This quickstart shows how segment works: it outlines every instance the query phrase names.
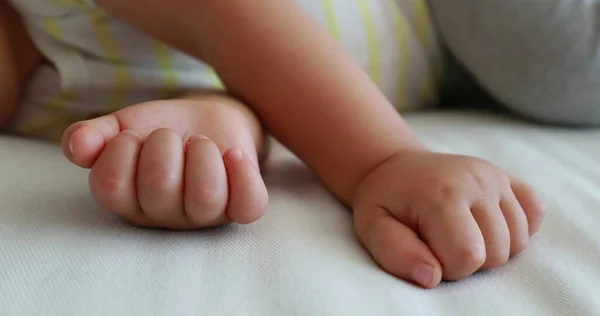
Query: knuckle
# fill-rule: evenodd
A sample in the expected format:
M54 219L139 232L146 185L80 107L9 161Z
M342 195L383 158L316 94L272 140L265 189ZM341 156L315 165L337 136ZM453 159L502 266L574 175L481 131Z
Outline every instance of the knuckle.
M435 190L435 194L429 197L428 202L432 209L440 211L441 210L451 210L454 205L458 202L464 199L464 193L457 185L453 185L449 183L439 183L437 188Z
M201 226L208 225L212 223L221 216L224 216L227 199L227 195L217 190L211 189L201 189L203 190L198 190L186 197L185 212L190 221Z
M461 266L467 269L475 271L483 265L486 261L486 254L485 247L480 246L476 245L471 245L466 247L459 252L458 260L459 260Z
M176 175L172 172L166 169L159 168L155 168L150 172L142 179L143 183L142 184L144 189L149 190L152 192L164 192L169 190L180 181L180 177Z
M438 197L442 200L446 201L451 200L449 201L455 200L459 197L460 193L460 191L454 185L443 183L445 184L440 185L440 186L437 191L438 193Z
M477 159L475 163L471 167L468 173L468 177L464 183L470 183L481 192L487 194L493 192L498 192L498 190L505 191L506 189L510 189L510 178L504 171L495 165L486 161Z
M225 194L217 190L209 189L201 189L191 194L190 199L191 204L197 207L202 208L217 208L222 207L226 198Z
M119 197L125 186L123 181L115 179L109 178L94 178L92 181L92 185L94 189L98 194L108 198L112 198Z
M506 251L502 251L492 254L488 254L485 262L482 266L482 268L486 269L490 269L498 267L503 265L507 263L509 258L509 252L508 250Z
M93 196L98 203L104 208L109 211L117 213L121 211L120 203L123 199L123 195L127 187L125 181L107 177L100 177L90 176L90 189Z
M485 177L480 174L476 173L475 173L471 175L471 177L476 187L480 190L484 192L486 192L488 189L489 185L486 180Z
M511 182L510 177L507 173L500 169L497 169L492 175L493 178L502 192L511 191Z

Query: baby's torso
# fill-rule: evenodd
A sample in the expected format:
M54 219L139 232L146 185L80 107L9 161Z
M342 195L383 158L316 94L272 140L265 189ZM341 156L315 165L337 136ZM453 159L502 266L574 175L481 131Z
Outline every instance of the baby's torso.
M133 103L174 96L192 90L219 89L223 88L215 72L207 65L148 36L95 6L91 0L9 0L22 15L35 43L57 70L56 79L60 82L58 93L80 102L71 102L71 106L82 107L94 112L114 110ZM440 58L437 42L424 0L296 0L299 4L334 35L378 85L390 100L400 108L408 109L422 106L433 101L433 91Z

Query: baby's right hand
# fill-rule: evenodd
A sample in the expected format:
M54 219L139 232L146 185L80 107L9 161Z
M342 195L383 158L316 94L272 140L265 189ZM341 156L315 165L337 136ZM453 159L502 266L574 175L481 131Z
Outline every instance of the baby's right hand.
M527 245L531 236L539 230L544 216L544 206L538 195L530 186L510 176L495 166L485 161L471 157L441 154L424 151L411 151L397 154L376 168L363 180L354 197L353 205L356 229L360 239L377 262L389 273L429 288L437 286L441 280L456 280L464 278L479 270L497 267L506 263L510 257L523 251Z

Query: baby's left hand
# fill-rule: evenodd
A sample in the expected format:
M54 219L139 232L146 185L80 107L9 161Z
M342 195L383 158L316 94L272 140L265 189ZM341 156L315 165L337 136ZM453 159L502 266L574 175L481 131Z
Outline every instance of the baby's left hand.
M460 280L480 270L497 267L506 263L510 257L523 251L529 242L530 237L538 231L544 216L544 206L536 192L528 185L510 176L495 166L485 161L471 157L441 154L425 151L408 151L394 156L375 169L363 180L354 197L353 206L356 231L361 241L382 268L392 274L427 288L437 287L441 280Z

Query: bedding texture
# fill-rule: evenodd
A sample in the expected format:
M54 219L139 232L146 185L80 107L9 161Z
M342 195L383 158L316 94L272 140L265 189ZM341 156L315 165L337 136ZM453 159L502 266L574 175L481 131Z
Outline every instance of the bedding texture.
M0 315L250 315L600 315L600 131L560 129L533 125L500 116L462 112L407 114L408 122L429 147L440 151L473 155L488 159L536 186L548 203L547 221L527 251L501 268L477 274L463 281L443 284L434 290L423 290L383 273L361 247L353 233L351 215L326 192L315 176L284 148L276 144L266 168L266 179L271 199L269 210L262 220L250 226L234 226L195 232L175 232L134 228L95 206L87 188L87 172L72 166L63 159L59 148L54 145L7 137L0 138L0 289Z

